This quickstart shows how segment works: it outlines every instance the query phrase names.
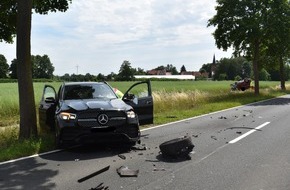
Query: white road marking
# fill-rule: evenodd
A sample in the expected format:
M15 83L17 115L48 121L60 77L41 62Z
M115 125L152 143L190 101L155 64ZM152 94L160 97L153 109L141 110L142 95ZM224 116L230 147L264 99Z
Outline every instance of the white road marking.
M229 142L231 144L233 144L239 141L249 135L262 128L271 123L269 122L265 122L265 123L259 126L254 129L251 130L244 134Z
M2 162L0 162L0 165L9 164L7 163L12 163L23 160L31 158L33 158L46 155L62 151L62 149L57 149L59 150L54 150L52 151L39 154L31 155L32 156L23 157L18 159L10 160Z

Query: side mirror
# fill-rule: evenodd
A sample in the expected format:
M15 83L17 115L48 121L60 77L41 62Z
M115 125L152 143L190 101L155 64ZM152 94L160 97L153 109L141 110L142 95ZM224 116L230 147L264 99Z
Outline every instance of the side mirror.
M122 98L125 100L129 100L132 101L135 97L135 95L133 94L124 94L126 95Z
M133 100L135 97L135 95L133 94L128 94L127 98L130 100Z

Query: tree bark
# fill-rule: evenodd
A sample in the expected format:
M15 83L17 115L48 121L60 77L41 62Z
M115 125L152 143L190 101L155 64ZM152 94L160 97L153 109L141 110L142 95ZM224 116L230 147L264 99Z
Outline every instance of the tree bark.
M281 90L285 91L286 90L285 83L285 70L282 56L279 57L280 72L280 78L281 84L280 82L281 88Z
M19 137L22 139L30 138L32 135L37 137L37 129L36 114L34 94L33 84L32 77L31 52L31 37L30 39L31 33L31 26L32 0L17 0L18 11L17 18L17 46L16 48L17 64L18 86L19 96L20 122L20 130Z

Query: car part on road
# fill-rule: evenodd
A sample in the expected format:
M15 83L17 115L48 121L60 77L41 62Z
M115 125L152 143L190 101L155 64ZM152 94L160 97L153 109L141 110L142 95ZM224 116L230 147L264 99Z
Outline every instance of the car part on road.
M126 156L124 155L120 154L117 156L124 160L126 159Z
M101 182L97 187L88 189L91 190L109 190L109 187L108 186L104 186L103 182L102 184Z
M121 167L117 169L117 173L121 176L119 177L136 177L138 176L139 170L133 170L128 168L128 166L121 166Z
M78 180L79 183L83 183L82 182L87 180L91 178L104 172L108 170L109 170L110 166L110 165L106 167L97 171L82 178Z
M193 150L194 146L192 143L191 138L192 137L185 136L185 137L173 139L174 140L167 141L161 144L160 145L159 147L163 156L176 157L181 157L188 156L191 151Z

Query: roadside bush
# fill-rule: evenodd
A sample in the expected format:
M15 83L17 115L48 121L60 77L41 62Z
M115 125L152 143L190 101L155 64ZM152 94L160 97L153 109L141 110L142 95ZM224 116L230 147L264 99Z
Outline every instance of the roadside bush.
M237 81L239 81L243 79L238 75L237 75L234 80Z

